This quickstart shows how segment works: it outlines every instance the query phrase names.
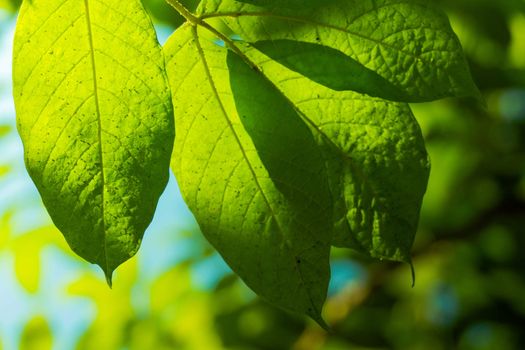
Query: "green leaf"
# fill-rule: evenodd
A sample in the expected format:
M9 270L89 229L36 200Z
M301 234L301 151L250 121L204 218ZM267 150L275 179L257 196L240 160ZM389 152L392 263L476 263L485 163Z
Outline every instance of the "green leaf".
M392 100L407 100L402 91L394 86L387 80L341 52L326 46L310 43L288 40L269 40L256 42L253 46L266 55L290 69L300 73L312 80L337 91L350 90Z
M113 270L136 253L145 230L152 218L159 197L167 182L170 157L174 132L170 94L165 73L163 56L150 20L138 0L32 0L23 2L16 30L14 49L14 94L19 132L24 144L26 166L41 195L51 217L74 251L87 260L101 266L110 282Z
M331 1L323 4L318 1L304 3L301 7L292 1L283 6L276 0L257 1L213 0L204 0L198 10L199 15L204 19L218 18L224 20L242 39L252 43L271 40L292 40L322 45L339 51L368 69L375 72L403 92L399 100L410 102L427 101L449 96L480 96L473 82L459 42L451 28L446 16L426 0L361 0ZM307 76L326 74L326 79L334 78L332 66L322 59L317 65L302 66L299 72ZM294 53L296 61L307 60L312 61L311 50L300 50ZM396 97L384 95L370 87L368 93L386 98ZM338 84L337 81L326 85Z
M315 130L314 134L324 152L334 204L334 230L333 245L351 248L373 257L410 262L410 251L417 228L421 204L429 176L429 162L420 128L408 105L369 97L357 93L333 91L307 79L260 54L257 50L240 46L249 59L262 69L265 75L295 104L302 116Z
M249 4L263 7L274 8L274 7L279 8L287 7L288 8L302 8L306 6L310 7L326 5L327 3L341 0L310 0L306 1L302 0L282 0L278 1L274 0L239 0L237 1Z
M205 29L185 25L172 36L166 45L167 69L173 93L174 106L178 132L172 165L185 200L197 219L204 234L238 275L256 292L269 301L286 309L307 314L322 324L321 310L326 294L329 278L329 257L332 228L332 205L323 158L312 133L288 99L259 72L248 65L239 57L200 35Z

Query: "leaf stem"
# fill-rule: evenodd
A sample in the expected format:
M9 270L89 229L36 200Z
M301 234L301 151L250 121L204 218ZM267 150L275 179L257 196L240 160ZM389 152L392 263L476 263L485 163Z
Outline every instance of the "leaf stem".
M202 24L202 20L198 17L193 14L178 0L166 0L167 3L172 7L182 16L189 22L194 25Z
M199 25L207 29L214 34L228 46L228 48L235 52L238 56L242 58L245 63L253 69L257 71L260 71L259 67L252 61L241 51L233 40L222 33L206 22L199 19L200 21Z
M233 51L238 55L253 69L259 71L259 69L237 46L234 41L204 21L204 18L197 16L192 13L178 0L166 0L166 2L178 12L182 16L190 23L194 26L198 26L199 25L208 30L218 37L221 40Z

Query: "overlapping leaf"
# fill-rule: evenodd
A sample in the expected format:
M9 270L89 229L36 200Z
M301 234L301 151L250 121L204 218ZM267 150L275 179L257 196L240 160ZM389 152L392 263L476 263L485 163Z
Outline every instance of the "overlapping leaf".
M102 266L109 278L115 267L134 254L167 180L167 169L174 131L170 96L173 100L179 133L171 163L186 201L204 233L238 275L259 295L286 309L306 313L322 324L321 312L329 279L330 245L352 248L374 257L410 262L410 251L428 178L429 164L421 133L407 104L387 101L425 101L447 96L476 95L460 46L445 16L424 0L309 0L203 0L195 18L177 2L171 3L190 21L177 30L165 47L171 95L164 74L164 61L155 38L154 30L138 0L31 0L23 5L15 40L14 89L19 128L24 144L27 166L54 221L76 253ZM220 18L242 39L234 42L209 24Z
M87 260L100 265L110 281L112 271L136 252L143 234L153 215L158 199L166 184L174 131L170 95L164 70L164 60L152 25L139 0L32 0L24 2L20 12L14 46L14 91L18 128L24 144L26 165L56 226L62 231L72 249Z
M452 30L446 17L427 0L394 0L298 1L258 0L204 0L198 10L200 16L205 19L216 18L224 20L242 39L253 43L272 40L274 45L264 45L263 50L271 56L277 53L283 60L290 41L296 41L292 59L298 61L309 60L312 51L316 51L318 65L302 65L298 70L301 74L310 77L325 73L324 82L331 79L344 80L345 76L329 75L332 70L347 71L350 59L359 64L350 64L355 74L348 74L346 84L348 89L353 89L355 77L374 71L399 90L396 94L379 90L377 83L366 87L366 91L358 90L374 96L403 101L426 101L449 96L478 95L477 90L472 82L460 44ZM348 60L334 60L334 53L329 48L340 51L348 56Z
M271 253L275 248L271 238L266 236L268 225L263 221L251 220L253 215L260 215L260 205L253 204L257 191L266 192L266 186L252 185L255 191L247 184L247 177L260 182L259 171L268 172L267 177L272 180L271 195L290 197L279 184L288 179L297 185L302 177L311 178L311 168L296 161L305 152L304 141L297 144L298 136L290 137L308 126L315 144L308 153L323 152L323 167L328 177L335 210L332 219L336 228L332 244L353 248L375 257L407 261L417 226L420 206L428 178L428 161L420 130L407 105L371 98L352 92L336 92L306 79L254 50L237 43L244 52L240 57L198 36L200 30L189 26L177 32L167 45L169 77L172 85L179 132L173 165L187 203L194 212L205 234L239 275L256 291L279 305L318 316L299 304L290 277L285 273L268 285L265 269L286 271L295 265L292 259L276 259ZM267 216L284 214L294 219L301 213L292 207L284 207L265 200L266 207L271 210ZM293 250L304 249L304 244L316 236L303 234L292 240L284 255L297 258ZM327 255L319 254L299 259L311 266L328 264ZM293 104L290 120L278 106ZM240 164L245 162L257 169L257 173L247 172ZM296 187L312 195L315 188L302 185ZM266 268L260 257L270 258L272 262ZM258 238L248 240L255 252L244 242L245 236ZM303 216L304 224L311 226L311 217ZM318 268L309 272L323 277ZM281 298L282 294L294 296L292 300ZM282 115L277 125L274 114ZM198 91L191 100L188 93Z
M184 197L208 240L214 245L237 274L256 292L270 301L285 308L308 314L322 323L320 314L329 280L329 257L332 223L331 201L323 158L310 129L303 122L292 104L262 75L249 66L240 58L214 43L200 37L200 32L206 30L187 25L176 31L165 47L168 74L172 88L178 134L172 164Z
M263 70L265 75L294 103L304 119L314 130L319 146L323 149L330 180L335 209L334 221L335 227L333 245L352 248L374 257L409 262L411 248L417 227L422 198L425 192L429 174L429 163L420 129L408 105L379 99L352 92L337 92L322 86L286 69L280 64L252 49L241 46L245 54Z
M325 46L309 43L290 40L268 40L254 43L253 46L273 59L290 69L303 74L310 79L330 88L339 91L349 90L393 100L404 100L408 98L403 91L395 86L375 72L365 67L338 50Z

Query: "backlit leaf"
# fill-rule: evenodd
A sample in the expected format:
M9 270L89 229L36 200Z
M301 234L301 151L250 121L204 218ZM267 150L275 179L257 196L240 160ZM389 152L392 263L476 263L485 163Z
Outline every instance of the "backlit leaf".
M205 19L217 18L225 21L242 39L252 43L271 40L290 40L316 44L337 50L388 81L403 93L396 97L375 90L369 85L367 93L376 96L404 101L427 101L449 96L478 96L478 92L473 83L459 42L452 30L445 15L427 0L411 0L405 1L387 0L307 1L298 2L290 1L283 6L279 0L246 0L242 2L234 0L204 0L198 10L199 15ZM330 73L335 65L342 64L343 70L348 65L340 60L333 62L326 57L318 60L317 65L302 65L298 71L307 76L325 74L325 82L331 78L342 79ZM312 60L311 50L298 50L293 53L295 60ZM278 42L276 51L280 49L282 42ZM265 46L267 52L272 46ZM354 89L351 84L346 88Z
M332 226L332 206L323 158L312 133L288 99L266 78L228 50L199 36L204 29L185 25L174 34L165 47L168 74L172 88L177 127L180 132L176 141L172 165L186 202L196 217L204 234L238 275L256 292L271 302L287 309L308 314L322 324L321 313L329 279L329 256Z
M85 259L101 266L110 282L113 270L136 253L145 230L152 218L158 199L168 180L168 169L174 131L170 95L164 71L164 60L152 25L139 0L32 0L23 2L16 30L14 49L14 91L18 128L24 144L26 165L56 226L61 230L72 249Z

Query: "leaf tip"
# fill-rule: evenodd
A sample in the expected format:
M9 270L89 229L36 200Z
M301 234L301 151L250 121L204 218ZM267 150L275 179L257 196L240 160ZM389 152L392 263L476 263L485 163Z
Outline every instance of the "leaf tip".
M106 281L110 289L112 288L112 283L113 271L115 270L107 270L103 268L102 267L106 280Z
M327 332L331 333L332 332L332 328L328 325L320 313L309 313L309 316L323 329Z
M411 271L412 282L411 287L413 288L415 287L416 279L416 275L414 266L412 260L409 260L408 263L410 267Z
M316 320L316 321L322 329L329 333L333 333L333 330L326 322L322 317L319 317L319 320Z
M478 89L478 93L477 95L473 97L476 102L477 103L485 110L489 109L488 108L488 104L487 101L480 91Z
M106 274L106 281L110 289L112 288L112 274Z

